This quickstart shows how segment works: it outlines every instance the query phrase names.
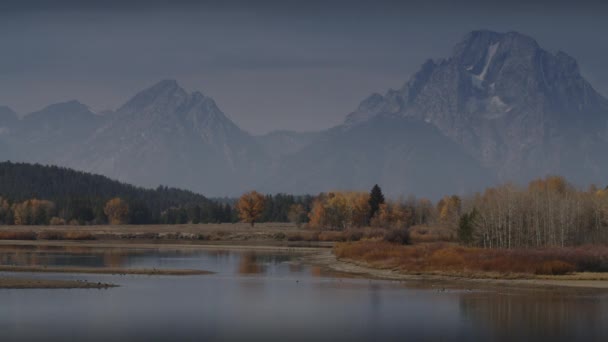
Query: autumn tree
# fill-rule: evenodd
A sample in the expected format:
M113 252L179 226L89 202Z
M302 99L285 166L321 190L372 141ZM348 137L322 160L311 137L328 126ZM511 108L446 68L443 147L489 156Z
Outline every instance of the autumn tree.
M369 194L362 192L331 192L326 194L320 194L313 202L309 218L309 226L315 228L322 228L342 230L351 227L358 227L365 226L368 222L369 210Z
M460 216L461 210L461 200L459 196L454 195L452 196L447 196L443 198L438 202L437 206L437 210L439 217L439 222L443 225L451 228L455 228L455 224L458 220Z
M15 225L43 225L48 224L51 217L52 217L55 210L55 206L53 202L46 200L31 199L20 203L14 204L12 207L12 212Z
M129 213L129 207L127 203L122 199L117 197L112 199L107 202L104 208L104 214L108 217L109 223L115 225L124 224L128 223Z
M368 200L370 210L369 213L368 219L371 220L378 211L379 210L381 205L385 203L385 199L381 189L377 184L375 184L372 189L369 196L369 202Z
M250 223L253 228L255 222L259 220L264 210L265 204L265 199L263 195L255 191L251 191L246 193L241 196L237 204L237 208L241 221Z

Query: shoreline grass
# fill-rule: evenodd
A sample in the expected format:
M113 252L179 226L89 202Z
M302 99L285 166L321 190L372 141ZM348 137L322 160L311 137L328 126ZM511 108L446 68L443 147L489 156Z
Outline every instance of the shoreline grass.
M608 272L608 246L589 246L565 248L519 249L514 250L471 248L448 243L433 243L413 245L400 245L379 241L366 240L357 242L341 243L336 244L333 251L338 259L354 261L373 268L394 270L400 272L410 274L427 274L474 278L502 278L507 279L536 278L550 276L564 276L582 272Z

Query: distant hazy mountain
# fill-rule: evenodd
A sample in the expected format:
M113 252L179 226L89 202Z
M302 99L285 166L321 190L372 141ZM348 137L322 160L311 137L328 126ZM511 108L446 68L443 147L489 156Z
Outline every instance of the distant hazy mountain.
M608 139L608 101L596 92L581 75L576 61L563 52L551 53L541 48L532 38L515 32L499 33L488 31L473 31L463 41L456 45L450 58L437 61L427 61L421 68L401 89L388 91L385 95L374 94L363 101L358 109L347 117L346 124L350 126L361 124L380 116L396 116L423 121L435 126L445 135L461 146L484 166L491 168L504 180L524 180L549 173L562 174L574 180L585 183L605 180L608 163L607 143Z
M39 111L27 115L16 125L12 133L12 140L18 142L19 150L22 156L19 160L49 163L55 163L66 159L73 148L82 144L105 119L95 114L85 105L77 101L71 101L50 105Z
M2 156L4 160L14 158L12 149L12 145L10 141L10 134L15 125L18 121L18 117L14 111L8 107L4 106L0 106L0 156Z
M17 114L10 108L5 106L0 106L0 129L7 128L8 128L15 124L18 120Z
M83 170L99 173L135 184L152 186L160 184L167 184L184 187L210 194L233 194L251 186L256 179L263 176L263 170L268 164L266 156L250 135L242 130L223 114L212 99L198 92L189 94L174 81L165 80L139 93L107 118L105 123L73 150L69 158L62 160L61 163Z
M497 180L524 181L549 174L561 174L580 184L604 183L608 165L608 103L581 75L576 60L562 52L552 53L541 48L532 38L513 32L474 31L467 35L446 59L428 61L399 89L369 96L345 120L344 124L322 132L304 133L280 131L253 138L225 116L212 99L198 92L188 93L174 81L163 81L139 93L116 111L98 115L76 101L53 105L19 120L12 110L0 106L0 158L51 163L102 174L139 185L152 186L163 184L188 188L212 196L234 195L249 189L277 192L313 193L335 189L367 189L377 182L391 195L411 194L431 196L472 191Z
M331 190L362 190L367 191L376 183L384 185L384 192L391 195L415 194L436 197L449 193L462 193L476 189L479 185L488 183L492 178L491 174L479 165L477 161L433 126L424 122L412 119L383 116L355 126L340 126L327 131L313 143L294 154L284 157L274 178L262 187L268 191L307 192L315 193Z
M260 136L255 137L257 141L264 149L268 155L273 158L277 158L297 152L317 139L322 134L319 132L300 132L282 130L278 131L274 131Z

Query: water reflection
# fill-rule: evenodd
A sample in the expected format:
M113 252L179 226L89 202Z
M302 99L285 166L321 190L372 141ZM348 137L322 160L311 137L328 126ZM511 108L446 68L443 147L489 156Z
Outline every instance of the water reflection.
M256 258L255 253L251 252L246 252L241 255L240 260L238 273L243 274L259 274L264 272L265 268Z
M608 337L608 329L605 325L608 321L607 303L606 296L578 295L569 290L562 292L549 289L542 290L495 294L473 293L461 294L459 306L462 316L470 321L476 326L486 330L496 339L521 339L525 337L536 339L543 338L553 340L597 340L601 337Z

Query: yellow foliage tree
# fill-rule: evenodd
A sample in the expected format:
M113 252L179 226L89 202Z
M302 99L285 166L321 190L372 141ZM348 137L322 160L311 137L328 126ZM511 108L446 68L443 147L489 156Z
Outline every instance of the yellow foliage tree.
M117 197L112 199L107 202L104 208L104 212L108 218L110 224L116 225L120 224L124 224L128 223L129 215L129 207L127 203L122 199Z
M372 226L383 228L400 228L398 229L407 228L413 220L413 214L411 209L399 203L389 202L381 204L378 211L372 219Z
M52 216L55 206L53 202L45 200L31 199L18 204L14 204L12 209L14 217L14 223L17 225L26 225L47 224Z
M309 226L317 228L321 228L344 229L350 226L360 227L366 224L370 210L369 201L369 194L362 192L331 192L327 194L320 194L313 202L309 218L310 219Z
M244 222L250 223L253 228L255 222L259 220L264 210L265 200L263 195L255 191L251 191L246 193L241 196L237 204L237 210L238 210L240 219Z
M437 206L437 210L439 214L439 222L444 225L454 228L457 226L460 215L461 209L461 200L458 196L454 195L452 196L447 196L443 198L439 201Z

